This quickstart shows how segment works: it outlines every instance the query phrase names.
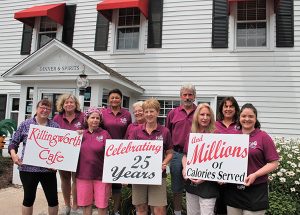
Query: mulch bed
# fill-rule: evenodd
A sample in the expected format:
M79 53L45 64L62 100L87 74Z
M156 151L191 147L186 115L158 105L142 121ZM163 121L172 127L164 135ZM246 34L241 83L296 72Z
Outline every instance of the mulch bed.
M0 189L6 188L12 186L13 166L13 163L10 157L2 157L0 154Z

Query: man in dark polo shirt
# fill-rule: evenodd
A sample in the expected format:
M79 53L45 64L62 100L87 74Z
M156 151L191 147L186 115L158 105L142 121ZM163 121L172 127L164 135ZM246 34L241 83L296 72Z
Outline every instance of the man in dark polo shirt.
M170 111L167 117L166 123L166 127L170 130L172 138L173 150L174 150L173 157L170 164L171 180L172 190L173 194L174 212L175 215L181 215L182 205L182 195L184 188L184 180L182 174L182 161L183 151L185 143L188 139L191 128L192 120L193 116L196 106L193 102L194 102L196 94L196 88L191 84L187 84L182 86L180 91L181 105L178 107Z

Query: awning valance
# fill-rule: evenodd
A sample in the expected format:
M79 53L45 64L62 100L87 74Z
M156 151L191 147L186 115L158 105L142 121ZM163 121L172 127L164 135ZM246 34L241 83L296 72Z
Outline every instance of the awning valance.
M147 18L148 16L148 0L103 0L103 1L97 4L97 11L100 11L107 19L111 21L112 15L112 11L113 9L128 8L139 8L139 9L143 15Z
M35 18L38 17L46 16L52 20L58 23L63 25L64 19L65 3L62 3L58 4L53 4L34 6L33 7L14 13L14 18L30 26L34 26Z

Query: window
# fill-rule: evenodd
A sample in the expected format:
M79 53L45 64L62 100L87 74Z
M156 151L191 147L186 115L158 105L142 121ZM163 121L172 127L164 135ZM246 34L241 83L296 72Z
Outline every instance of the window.
M165 125L165 123L167 115L172 109L177 107L180 106L180 100L158 100L160 104L160 112L158 117L158 121L161 125Z
M12 97L11 100L11 104L10 119L14 120L17 124L18 121L19 109L19 104L20 98L18 97Z
M57 23L53 21L47 17L41 17L39 30L38 33L38 49L44 45L51 40L51 39L56 38L57 30Z
M27 87L26 100L25 118L26 119L30 118L32 114L33 104L33 98L34 88L32 87Z
M119 50L137 49L139 48L140 26L140 12L138 8L127 8L123 9L119 9L117 28L116 49Z
M91 87L87 87L85 90L84 97L84 104L83 111L87 111L90 106L91 100Z
M6 110L7 96L6 94L0 94L0 120L6 119L5 118Z
M257 0L255 1L243 1L237 2L236 30L236 47L267 47L267 19L266 0Z

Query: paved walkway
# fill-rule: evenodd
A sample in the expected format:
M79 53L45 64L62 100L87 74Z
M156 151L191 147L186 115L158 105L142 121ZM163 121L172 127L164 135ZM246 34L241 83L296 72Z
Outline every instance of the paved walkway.
M2 215L21 215L21 208L23 197L23 190L21 186L17 186L19 187L10 187L5 189L1 189L0 192L0 206L1 204L0 213ZM47 208L48 208L46 199L44 195L42 188L38 188L35 202L33 212L34 215L47 215L48 213ZM63 200L62 193L58 193L59 204L60 206L64 206ZM92 215L97 214L97 210L94 210Z

